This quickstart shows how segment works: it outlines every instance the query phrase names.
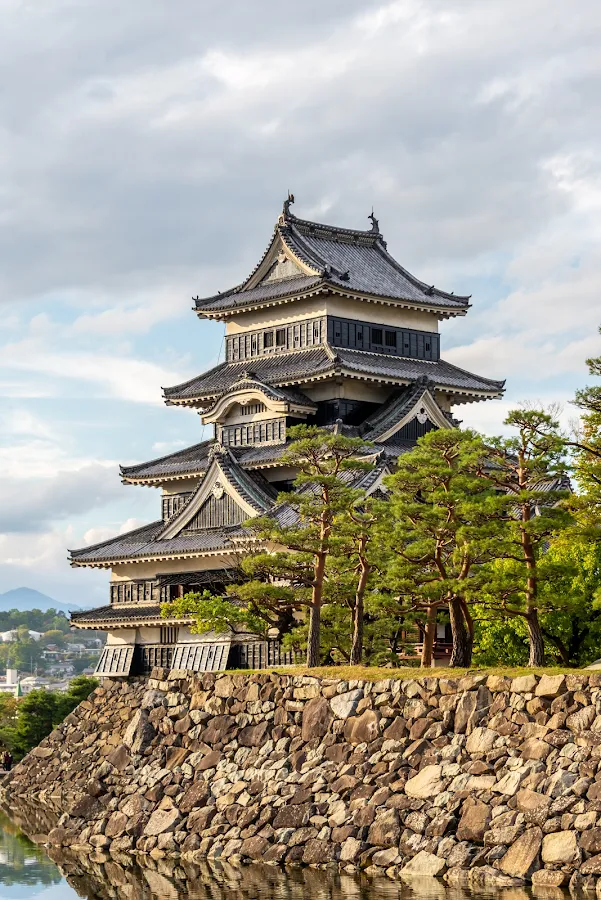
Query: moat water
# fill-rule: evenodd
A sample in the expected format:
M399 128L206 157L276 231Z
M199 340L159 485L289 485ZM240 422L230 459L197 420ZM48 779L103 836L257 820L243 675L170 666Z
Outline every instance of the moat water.
M87 858L72 857L62 852L49 852L26 836L16 824L0 813L0 900L74 900L81 897L90 900L232 900L533 900L531 892L521 888L471 894L459 889L450 889L434 879L420 879L408 885L384 878L372 878L299 868L284 870L266 865L235 866L227 864L180 865L161 860L134 861L128 856L109 857L100 854ZM570 896L555 890L544 895L544 900L561 900Z

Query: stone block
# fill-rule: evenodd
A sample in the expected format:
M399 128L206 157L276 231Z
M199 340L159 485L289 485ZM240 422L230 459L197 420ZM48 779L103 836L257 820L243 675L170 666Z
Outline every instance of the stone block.
M542 842L542 859L545 864L554 865L572 865L578 863L581 855L578 846L575 832L571 831L561 831L545 835Z

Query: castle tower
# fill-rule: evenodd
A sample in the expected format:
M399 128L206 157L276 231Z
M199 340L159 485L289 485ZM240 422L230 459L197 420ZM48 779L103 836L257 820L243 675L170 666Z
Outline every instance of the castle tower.
M155 665L204 671L229 667L274 665L285 660L276 641L265 642L248 633L192 635L189 621L160 619L160 603L196 589L219 591L236 579L240 558L256 546L243 522L270 511L279 490L289 486L295 474L281 464L288 425L306 422L361 436L375 444L378 464L368 483L373 492L398 456L429 430L455 425L451 410L459 404L501 397L504 383L472 374L443 361L440 356L439 321L468 313L470 298L442 291L413 277L390 254L372 212L370 230L352 230L306 221L291 214L292 196L288 197L265 253L244 283L215 296L194 300L198 317L225 322L225 361L191 380L164 390L166 404L195 409L214 430L213 438L173 454L120 470L124 483L149 485L161 489L161 517L148 525L99 544L71 552L71 565L111 568L110 603L104 607L71 615L76 628L106 630L109 636L96 673L104 676L146 673Z

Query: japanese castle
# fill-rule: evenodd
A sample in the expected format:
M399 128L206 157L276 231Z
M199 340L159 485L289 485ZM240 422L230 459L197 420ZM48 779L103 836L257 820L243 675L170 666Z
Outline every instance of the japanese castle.
M145 674L154 666L201 671L285 663L278 641L243 633L197 635L190 631L191 621L161 619L161 603L197 589L224 592L226 583L236 581L240 558L258 546L244 522L273 509L278 491L289 487L295 473L281 463L288 426L305 422L364 437L375 445L376 466L363 487L370 492L378 490L383 476L393 470L395 459L430 429L456 426L452 411L459 404L501 397L505 383L469 373L440 359L439 321L468 313L470 298L446 292L416 279L391 256L372 212L369 231L340 228L296 218L290 208L295 198L288 196L266 251L250 275L239 285L215 296L194 299L198 318L225 322L225 361L189 381L163 390L167 405L196 409L203 423L213 425L213 438L173 454L121 469L123 483L156 487L161 490L161 516L157 521L98 544L71 551L71 565L111 569L110 602L99 608L71 615L74 628L107 630L107 643L96 671L99 676Z

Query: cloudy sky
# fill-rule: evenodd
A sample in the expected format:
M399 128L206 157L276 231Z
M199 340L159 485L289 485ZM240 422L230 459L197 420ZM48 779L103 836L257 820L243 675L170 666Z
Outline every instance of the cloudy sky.
M224 289L244 278L262 253L288 188L296 193L296 214L349 227L366 227L372 203L392 254L418 277L451 291L474 294L469 317L442 325L444 358L484 376L508 378L505 400L457 408L464 423L499 432L505 412L520 399L561 400L567 406L575 388L586 381L585 357L601 350L596 328L601 322L601 53L601 18L592 0L399 0L230 1L0 0L0 463L0 591L27 584L66 602L105 603L107 574L68 568L65 549L102 539L157 517L160 502L156 490L121 486L116 467L169 452L201 439L201 422L194 412L163 407L160 389L205 370L219 358L224 326L196 320L190 298Z

